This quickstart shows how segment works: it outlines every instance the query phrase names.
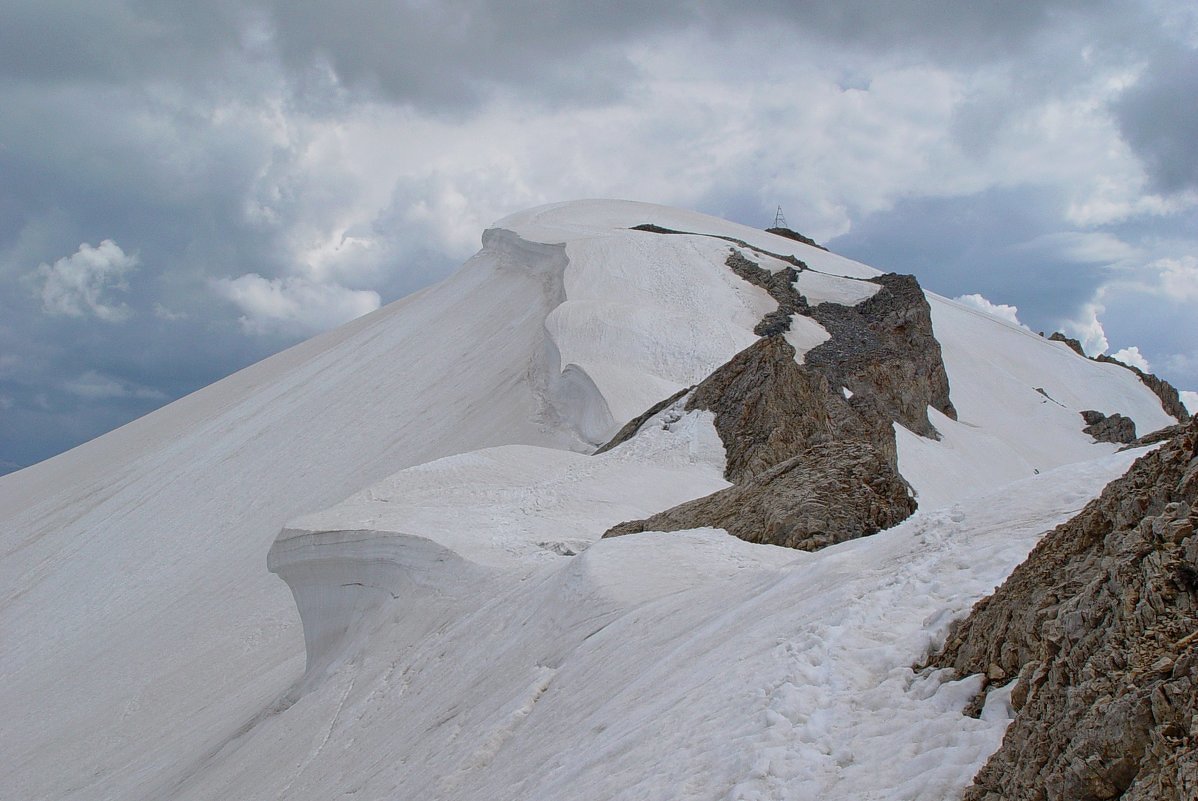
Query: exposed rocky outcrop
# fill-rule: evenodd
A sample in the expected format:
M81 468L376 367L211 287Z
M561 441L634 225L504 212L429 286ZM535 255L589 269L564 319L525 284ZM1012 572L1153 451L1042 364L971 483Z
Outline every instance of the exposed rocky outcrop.
M868 401L879 405L881 414L924 436L940 438L928 419L926 410L929 405L956 420L956 412L949 397L949 384L939 343L934 337L929 304L914 276L890 273L870 280L883 288L854 307L825 303L812 308L811 316L831 334L831 338L806 354L805 363L825 375L832 384L848 387L858 404Z
M741 484L679 506L640 521L619 524L607 532L604 537L644 531L672 531L712 525L744 540L813 551L836 543L872 534L901 522L913 513L917 505L892 463L867 442L826 442L812 447Z
M873 533L902 521L917 508L909 487L898 471L893 422L929 437L939 437L926 414L929 405L955 418L939 344L933 336L929 305L914 277L889 274L871 279L881 290L853 307L825 302L813 308L795 287L796 271L789 268L772 273L734 249L725 262L739 277L766 290L778 304L754 329L762 338L699 384L686 402L686 410L710 410L727 453L725 476L734 486L644 519L616 525L605 537L647 530L677 530L709 526L724 528L742 539L810 550ZM812 317L828 331L831 338L807 353L803 364L797 364L795 349L782 337L795 313ZM613 442L629 439L648 417L670 403L664 400L621 431Z
M1185 428L1185 424L1179 424L1168 426L1138 437L1133 441L1124 446L1120 451L1150 445L1169 440L1181 433Z
M819 372L796 363L794 349L781 335L760 339L698 385L687 401L686 410L706 409L715 413L715 426L727 451L726 477L734 486L650 517L617 525L604 535L611 536L649 530L680 530L706 526L720 527L745 540L812 550L872 533L900 522L913 512L916 504L897 469L892 425L872 403L853 404Z
M930 308L916 279L911 275L885 274L869 280L882 288L855 307L826 302L812 308L794 285L798 272L789 268L772 273L734 249L725 262L739 277L766 290L779 306L764 317L754 330L760 336L770 336L789 330L791 314L803 314L819 322L831 337L807 353L803 362L825 376L831 385L847 387L853 394L857 406L876 405L874 412L919 434L935 438L940 436L928 419L926 410L929 405L955 420L956 412L949 397L949 385L939 344L933 333Z
M1135 373L1140 379L1160 400L1164 411L1183 424L1191 418L1189 412L1181 401L1177 389L1165 380L1105 354L1100 354L1091 360L1118 365ZM1078 340L1066 336L1059 332L1055 332L1047 338L1065 344L1083 357L1088 358Z
M1061 342L1069 347L1082 357L1088 358L1085 353L1079 340L1067 336L1060 332L1055 332L1048 337L1049 340L1054 341Z
M1179 422L1184 423L1190 419L1190 414L1181 401L1177 389L1168 382L1152 374L1104 354L1094 358L1098 361L1119 365L1135 373L1145 385L1158 396L1166 413L1176 418Z
M1094 410L1085 410L1080 413L1087 425L1083 431L1093 437L1095 441L1119 444L1127 444L1136 440L1137 436L1135 424L1133 420L1117 413L1108 416L1101 412Z
M770 272L746 257L741 252L734 249L724 263L741 278L765 290L778 304L778 308L766 314L753 330L756 335L766 337L785 332L791 329L791 316L796 313L809 314L810 310L806 298L795 289L794 282L798 276L798 271L792 266L776 272Z
M978 604L932 663L965 674L983 673L994 684L1017 678L1010 698L1017 713L1000 748L979 773L964 797L968 801L998 801L1002 799L1126 799L1164 801L1198 798L1198 535L1198 422L1192 422L1168 443L1141 459L1074 518L1048 534L996 592Z
M827 248L819 244L812 239L786 227L773 227L765 229L766 232L787 238L827 251Z
M699 384L689 399L686 410L707 410L715 413L715 426L726 449L725 479L740 484L817 445L839 441L871 443L888 460L894 461L895 451L889 421L875 415L869 406L863 416L822 374L796 363L794 348L782 337L768 337L757 341Z

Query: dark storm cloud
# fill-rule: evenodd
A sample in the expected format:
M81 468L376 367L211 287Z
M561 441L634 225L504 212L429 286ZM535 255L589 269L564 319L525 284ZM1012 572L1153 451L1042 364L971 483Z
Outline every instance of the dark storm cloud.
M1114 107L1122 135L1143 161L1156 189L1168 193L1198 188L1198 51L1178 46L1169 46L1158 52L1139 81L1125 92Z

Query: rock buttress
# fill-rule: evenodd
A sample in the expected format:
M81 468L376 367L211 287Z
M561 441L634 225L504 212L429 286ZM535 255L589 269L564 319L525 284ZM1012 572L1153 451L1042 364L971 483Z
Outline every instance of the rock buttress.
M893 431L889 422L871 406L856 408L822 374L796 364L794 348L779 335L758 340L702 382L688 399L686 410L712 410L716 428L727 451L726 477L734 486L641 520L618 524L604 535L613 536L647 530L679 530L707 526L723 528L741 539L809 550L872 533L903 521L917 506L897 469Z
M918 434L938 439L939 435L928 419L926 410L929 405L955 420L956 413L949 396L949 384L939 343L934 336L929 305L916 279L909 275L886 274L870 280L883 288L871 297L854 306L824 303L812 308L811 316L831 334L831 338L806 353L805 362L828 377L830 382L846 387L864 401L867 397L880 406L881 413Z
M854 307L824 302L813 309L793 285L797 274L791 267L772 273L733 249L725 263L741 278L766 290L779 306L758 324L759 339L698 385L687 400L685 410L710 410L727 454L725 476L734 486L644 519L617 524L604 537L650 530L670 531L709 526L723 528L741 539L809 550L870 534L897 524L913 513L917 505L898 469L894 421L922 435L939 438L925 411L929 405L955 419L940 347L933 335L930 307L914 277L889 274L872 279L881 289ZM802 365L784 335L793 314L810 316L826 328L831 338L808 352ZM631 438L652 409L624 429L616 441ZM807 270L800 261L791 266Z
M964 674L985 673L991 681L1017 680L1010 697L1017 713L1000 748L985 765L963 797L968 801L1011 799L1112 799L1167 801L1198 798L1198 535L1198 422L1192 422L1167 444L1142 458L1074 518L1047 535L995 593L977 604L932 663Z

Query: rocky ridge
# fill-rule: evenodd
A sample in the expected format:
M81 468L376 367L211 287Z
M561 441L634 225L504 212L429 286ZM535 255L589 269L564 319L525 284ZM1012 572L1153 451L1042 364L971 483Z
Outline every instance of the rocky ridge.
M998 801L1002 799L1125 799L1163 801L1198 797L1198 535L1198 422L1192 421L1166 444L1143 457L1075 517L1048 534L994 594L978 603L931 664L953 668L960 675L983 673L992 688L1015 681L1010 697L1016 715L1000 748L986 764L964 796L967 801Z
M757 325L759 340L696 386L685 401L685 411L710 410L727 454L726 477L734 486L640 520L616 525L604 537L649 530L680 530L706 526L723 528L742 539L810 550L873 533L902 521L917 508L908 486L898 471L893 425L895 421L925 436L939 436L926 416L928 404L955 418L939 346L932 334L930 309L914 277L889 274L873 279L882 289L853 308L828 302L812 307L793 284L803 262L771 273L734 248L725 262L738 276L766 290L779 305ZM784 336L793 314L809 315L827 329L832 338L808 352L802 365ZM650 416L675 400L662 401L624 429L603 451L631 437Z
M773 227L765 229L766 232L787 238L827 251L827 248L808 237L789 228L783 227Z
M1067 336L1059 332L1054 332L1047 339L1063 343L1083 357L1096 361L1118 365L1133 372L1140 378L1141 382L1157 395L1166 413L1174 417L1181 423L1187 422L1190 418L1189 412L1181 401L1177 389L1166 380L1105 354L1101 354L1095 357L1087 357L1079 340Z

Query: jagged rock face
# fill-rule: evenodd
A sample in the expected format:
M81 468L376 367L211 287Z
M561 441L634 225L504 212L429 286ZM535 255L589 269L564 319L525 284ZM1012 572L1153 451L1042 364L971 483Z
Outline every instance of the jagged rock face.
M870 405L853 406L821 373L796 363L794 348L780 335L759 340L703 381L688 398L686 410L708 410L715 413L715 426L726 448L726 477L734 486L647 518L614 526L605 537L649 530L673 531L708 526L723 528L742 539L810 550L872 533L903 521L917 506L896 467L895 443L890 421Z
M1101 412L1094 410L1085 410L1080 413L1087 424L1083 431L1093 437L1095 441L1122 444L1127 444L1136 440L1137 436L1135 424L1131 419L1117 413L1108 416Z
M854 307L824 302L813 309L795 286L798 271L810 268L791 258L792 266L772 273L733 248L725 264L741 278L766 290L778 305L754 329L762 339L740 353L697 386L686 403L686 410L711 410L728 459L724 476L735 486L644 519L615 525L604 537L648 530L678 530L709 526L722 528L743 539L811 550L869 534L901 522L917 508L910 489L898 471L893 421L930 438L939 436L926 415L929 404L955 419L940 347L933 334L929 305L914 277L889 274L871 280L882 289ZM782 337L795 313L811 316L829 332L831 338L807 353L803 364L797 364L795 349ZM631 438L645 421L675 396L628 424L604 449ZM644 225L641 230L675 233ZM852 391L847 400L841 388Z
M929 405L955 420L957 414L949 397L949 384L939 343L934 337L929 305L913 275L886 274L871 280L883 288L866 300L853 307L824 303L812 309L811 316L831 333L831 338L806 354L805 363L820 371L833 383L850 389L859 404L869 399L878 405L884 415L921 435L938 438L938 433L928 419L926 410Z
M703 381L687 401L686 411L705 410L715 412L715 426L726 449L725 478L734 483L745 481L815 445L841 440L870 442L882 427L879 421L864 419L823 376L795 363L795 349L781 336L760 339ZM892 446L885 453L893 456Z
M934 336L929 305L913 275L886 274L870 280L883 288L856 306L824 303L812 308L794 285L798 271L789 267L773 273L734 250L725 262L739 277L766 290L778 304L778 309L766 315L754 330L760 336L772 336L789 330L791 314L811 316L829 332L831 338L807 353L803 362L823 374L833 386L845 386L854 393L854 405L871 417L884 416L923 436L940 437L928 419L926 410L929 405L955 420L956 412L949 397L949 384L939 343ZM809 269L800 261L798 269Z
M1002 743L965 795L966 801L997 801L1001 799L1127 799L1163 801L1198 798L1198 535L1198 422L1192 422L1168 444L1141 459L1074 518L1050 533L993 596L980 602L933 663L966 674L985 673L993 682L1018 677L1010 699L1018 712Z

